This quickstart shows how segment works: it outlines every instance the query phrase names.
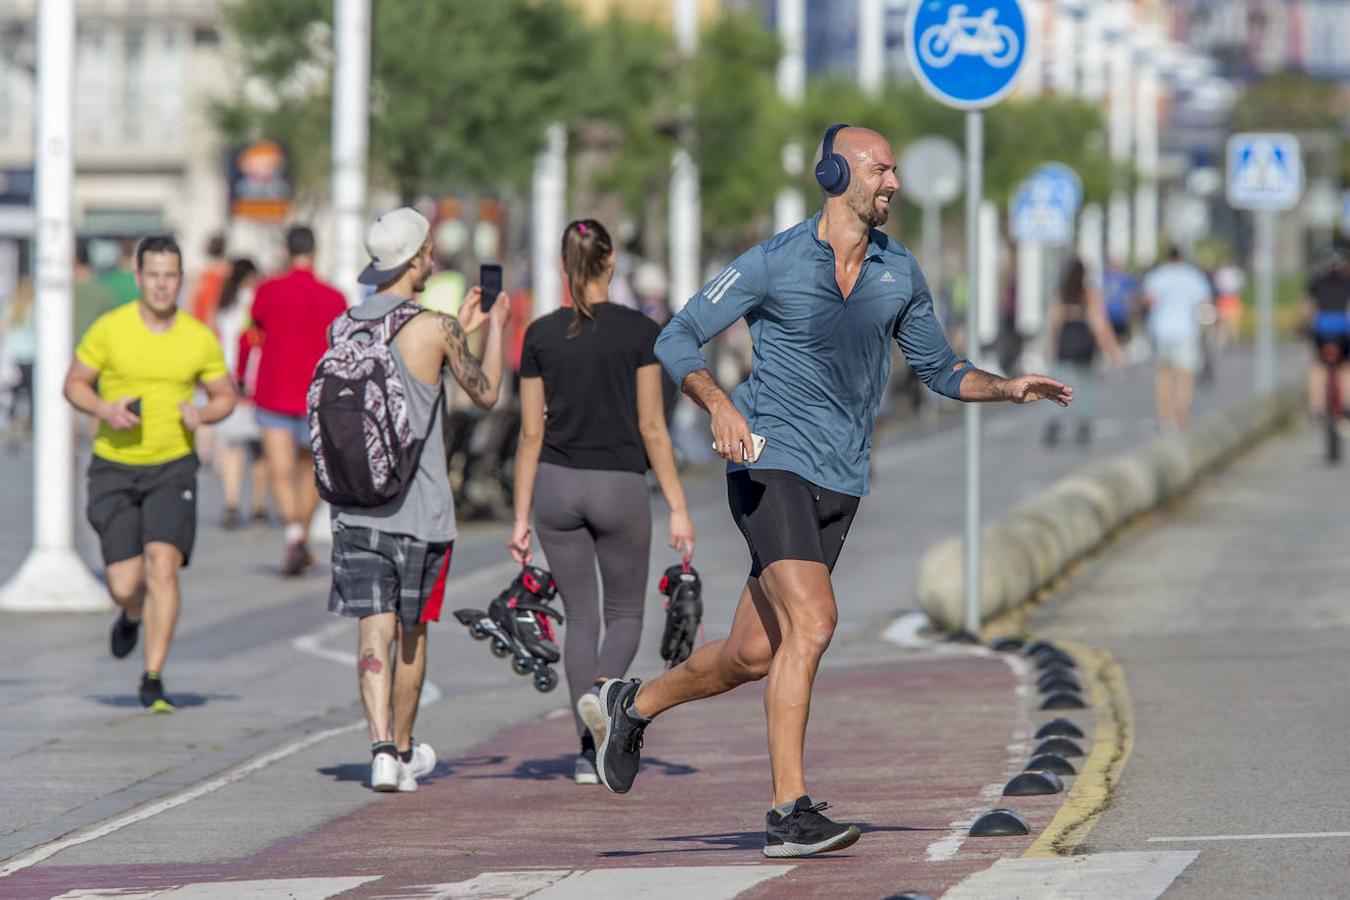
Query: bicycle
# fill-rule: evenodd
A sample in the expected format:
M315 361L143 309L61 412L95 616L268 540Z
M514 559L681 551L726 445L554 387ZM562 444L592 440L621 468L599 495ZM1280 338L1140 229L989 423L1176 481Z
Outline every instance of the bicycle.
M929 26L920 37L918 51L924 62L935 68L943 68L951 64L957 56L979 56L989 65L996 68L1005 68L1015 60L1020 48L1018 37L1011 28L996 23L998 11L991 9L979 16L966 17L967 6L957 4L949 9L945 24Z

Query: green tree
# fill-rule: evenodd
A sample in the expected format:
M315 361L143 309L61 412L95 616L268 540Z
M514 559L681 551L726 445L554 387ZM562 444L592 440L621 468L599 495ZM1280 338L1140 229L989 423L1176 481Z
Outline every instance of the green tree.
M576 12L559 0L494 0L489 4L474 0L382 0L372 6L370 163L373 177L392 185L405 199L425 191L516 187L527 179L547 122L570 118L580 92L579 68L590 50L585 29ZM332 4L323 0L237 0L225 7L225 19L237 42L250 84L266 86L262 92L245 89L218 109L217 122L227 137L240 138L266 133L283 139L295 150L299 181L314 188L326 177L331 77Z

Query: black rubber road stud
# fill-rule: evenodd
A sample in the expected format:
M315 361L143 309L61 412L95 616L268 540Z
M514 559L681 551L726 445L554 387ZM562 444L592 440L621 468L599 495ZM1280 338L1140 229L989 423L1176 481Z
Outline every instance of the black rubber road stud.
M1021 639L1014 636L1002 636L992 640L988 646L991 649L998 652L1015 652L1022 648L1023 642Z
M1080 739L1085 737L1084 732L1070 720L1063 718L1056 718L1040 726L1035 735L1036 739L1058 736Z
M1026 796L1052 794L1061 792L1064 788L1063 782L1055 772L1043 771L1025 771L1012 778L1005 786L1003 796Z
M1048 695L1058 692L1081 693L1081 687L1077 681L1071 678L1057 677L1039 685L1039 689L1040 693Z
M1048 650L1053 651L1057 649L1050 642L1043 640L1035 640L1026 645L1022 650L1023 655L1031 657L1035 656L1043 651Z
M1060 667L1055 667L1043 671L1039 677L1037 682L1038 688L1044 691L1046 685L1057 680L1062 680L1070 682L1074 685L1073 690L1081 690L1081 686L1070 670Z
M1068 709L1079 709L1086 708L1086 703L1076 694L1062 691L1049 694L1039 708L1043 710Z
M885 900L933 900L932 896L926 892L922 891L902 891L902 892L886 896Z
M1025 835L1029 833L1029 827L1015 812L1002 808L995 808L981 815L975 820L969 831L969 836L982 837Z
M1061 651L1050 649L1037 654L1034 658L1038 669L1043 670L1056 666L1072 669L1077 667L1071 657Z
M1056 737L1045 740L1037 746L1033 753L1034 757L1044 754L1053 754L1066 758L1083 756L1084 752L1078 744L1069 739Z
M1030 760L1023 771L1049 771L1061 776L1070 776L1078 774L1075 768L1068 760L1054 754L1040 754Z

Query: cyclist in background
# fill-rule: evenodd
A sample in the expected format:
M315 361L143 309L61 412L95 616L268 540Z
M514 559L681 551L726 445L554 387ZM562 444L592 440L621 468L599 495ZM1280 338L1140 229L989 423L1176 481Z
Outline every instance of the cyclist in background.
M1313 342L1313 355L1308 376L1308 410L1314 418L1325 413L1328 363L1333 361L1343 363L1350 358L1350 251L1344 246L1336 246L1331 252L1328 260L1318 269L1308 285L1305 301L1305 317ZM1343 399L1350 395L1350 364L1337 367L1339 394Z

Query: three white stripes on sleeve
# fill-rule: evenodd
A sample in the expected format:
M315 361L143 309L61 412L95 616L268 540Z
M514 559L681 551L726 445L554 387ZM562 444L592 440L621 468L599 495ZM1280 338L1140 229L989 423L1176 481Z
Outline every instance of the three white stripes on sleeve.
M734 268L728 268L704 290L704 294L711 303L715 304L719 302L728 290L741 276L740 271Z

